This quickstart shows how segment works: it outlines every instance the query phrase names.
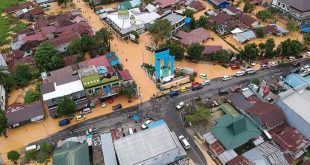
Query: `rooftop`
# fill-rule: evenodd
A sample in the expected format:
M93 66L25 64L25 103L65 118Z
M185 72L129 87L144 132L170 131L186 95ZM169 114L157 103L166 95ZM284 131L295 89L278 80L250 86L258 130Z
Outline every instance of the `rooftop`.
M88 145L87 143L79 144L81 143L71 142L66 142L60 149L56 149L54 152L53 159L53 164L64 165L90 165L89 152Z
M240 18L239 16L239 20L243 23L249 27L251 27L253 23L257 22L257 20L249 15L247 14L243 14Z
M231 103L233 105L238 109L245 110L253 106L253 104L246 99L242 94L238 93L234 93L230 95L227 98Z
M119 71L118 71L122 80L126 81L133 80L132 76L130 75L129 70L125 69L127 70Z
M196 29L195 29L189 32L188 33L184 31L180 31L177 33L177 37L181 38L180 41L182 43L186 45L190 45L194 43L200 43L208 39L209 37L208 32L203 28L198 28Z
M300 11L309 11L310 9L310 4L308 0L281 0L282 2L287 4L291 7L296 9Z
M111 133L105 133L100 135L102 151L103 151L104 163L107 165L117 165L117 159L116 157L114 148L113 144L112 137Z
M200 11L205 9L206 7L199 1L195 1L191 3L190 6L190 7L195 9L196 11Z
M249 159L248 161L244 156L240 155L236 157L226 163L228 165L250 165Z
M166 19L167 20L173 25L177 23L186 18L186 17L180 14L176 13L171 13L166 16L161 19Z
M203 51L203 55L208 55L212 53L214 53L218 51L223 50L223 49L222 45L206 45Z
M228 103L223 103L225 104L221 104L220 107L225 113L234 117L241 115L240 114L237 110Z
M166 124L162 124L155 127L147 129L114 141L114 145L120 165L127 164L138 164L160 154L173 150L178 149L176 142L177 139L174 139L167 125Z
M252 39L256 38L256 37L255 33L251 30L250 30L243 32L235 34L234 33L234 38L238 41L242 43L246 41L248 41Z
M177 3L177 0L155 0L155 3L158 3L160 8L165 8Z
M251 139L257 136L261 133L254 123L253 123L248 119L245 116L241 115L234 117L233 117L229 115L225 115L215 121L217 123L213 128L212 126L211 131L216 138L224 145L226 149L233 149L247 142Z

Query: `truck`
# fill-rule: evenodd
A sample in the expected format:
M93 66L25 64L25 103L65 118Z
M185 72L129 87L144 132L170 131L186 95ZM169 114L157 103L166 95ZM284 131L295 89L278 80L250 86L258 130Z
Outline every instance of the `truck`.
M184 74L196 76L197 75L197 71L196 73L192 68L184 67L186 68L181 68L181 72L185 73Z

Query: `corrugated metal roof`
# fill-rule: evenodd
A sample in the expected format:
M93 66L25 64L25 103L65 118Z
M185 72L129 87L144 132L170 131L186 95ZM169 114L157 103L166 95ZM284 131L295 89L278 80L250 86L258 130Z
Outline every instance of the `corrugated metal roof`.
M79 143L71 142L67 142L61 148L54 151L53 160L53 164L58 165L90 165L89 155L88 144L86 143L81 144Z
M102 149L103 153L104 161L105 165L117 165L117 159L115 153L114 145L113 145L111 133L104 133L106 134L101 134L100 136Z

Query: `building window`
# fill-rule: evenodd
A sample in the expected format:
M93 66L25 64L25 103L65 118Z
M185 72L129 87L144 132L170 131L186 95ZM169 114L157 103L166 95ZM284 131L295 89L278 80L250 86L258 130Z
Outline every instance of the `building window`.
M91 89L87 91L89 92L87 93L92 94L93 92L93 90Z
M280 6L281 4L281 2L278 2L277 5Z
M111 87L119 86L119 83L115 83L111 85L113 86Z

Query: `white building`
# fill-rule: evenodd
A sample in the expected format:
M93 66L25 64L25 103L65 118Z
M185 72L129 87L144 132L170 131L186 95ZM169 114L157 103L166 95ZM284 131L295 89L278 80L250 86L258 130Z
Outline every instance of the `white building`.
M5 111L6 109L6 92L3 86L4 85L0 85L0 109Z
M186 16L180 15L182 14L175 13L171 13L162 18L167 20L171 23L172 29L172 34L175 34L185 26L185 22Z
M174 162L183 157L186 153L183 148L175 134L170 131L165 122L159 125L133 134L114 141L114 145L117 157L120 165L161 165L168 164Z

